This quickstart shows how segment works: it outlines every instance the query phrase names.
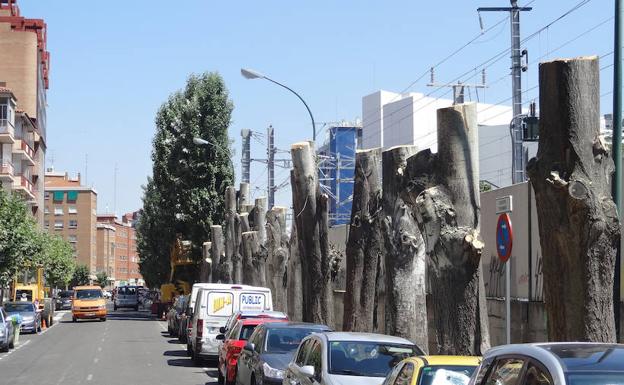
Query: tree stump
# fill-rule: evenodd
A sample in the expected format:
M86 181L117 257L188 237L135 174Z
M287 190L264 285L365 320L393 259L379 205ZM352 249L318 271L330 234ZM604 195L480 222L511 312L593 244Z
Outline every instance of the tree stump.
M200 264L200 271L199 282L211 282L211 271L212 267L211 248L211 242L204 242L202 246L202 260Z
M262 286L258 284L263 279L257 276L260 274L256 260L259 249L258 237L256 231L250 231L242 233L242 245L243 267L243 284L249 285Z
M405 174L407 159L416 152L416 146L400 146L388 150L382 153L383 187L382 203L384 216L382 232L384 239L386 276L385 334L401 336L414 342L427 353L428 341L425 272L426 268L426 261L424 241L413 214L413 208L405 201L408 190L408 180Z
M230 186L226 188L225 197L225 222L224 226L225 260L229 262L225 268L229 268L233 269L228 272L230 279L234 278L234 260L236 259L235 254L237 252L236 237L236 218L237 214L236 209L237 204L236 195L236 191L234 187ZM232 282L236 282L235 278Z
M616 248L620 239L620 227L617 210L611 195L611 180L614 164L600 136L599 79L599 61L597 57L581 57L583 58L558 60L540 64L539 70L540 92L540 121L538 154L528 164L527 169L535 195L543 260L544 294L547 313L549 341L579 341L616 342L615 332L613 292Z
M249 196L250 187L248 183L240 183L239 187L237 208L239 212L242 212L242 209L241 209L243 205L247 205L250 203Z
M267 198L265 197L255 198L255 205L252 211L253 215L253 228L258 234L258 241L260 245L264 244L266 240L266 231L265 227L266 223L267 203Z
M346 290L344 300L344 307L343 330L348 331L373 332L374 328L376 291L379 259L383 253L384 241L381 231L381 223L383 218L382 205L382 192L378 166L381 160L381 149L376 149L357 151L356 156L353 199L349 233L346 248Z
M275 206L267 213L266 228L267 240L265 245L267 249L267 282L273 293L273 306L277 309L286 309L287 305L287 289L286 271L289 252L288 237L286 233L286 217L287 207Z
M229 267L229 262L225 258L223 232L222 227L218 225L213 225L211 228L211 255L213 263L212 264L212 276L213 282L231 283L231 278L229 274L231 270Z
M436 332L436 354L479 355L489 347L487 312L481 274L480 261L483 244L480 239L479 226L480 217L477 120L475 103L470 103L439 109L437 113L438 129L438 153L433 156L428 149L420 153L410 163L410 174L415 175L412 181L413 196L418 194L415 200L417 220L425 241L428 259L428 278L430 285L434 328Z

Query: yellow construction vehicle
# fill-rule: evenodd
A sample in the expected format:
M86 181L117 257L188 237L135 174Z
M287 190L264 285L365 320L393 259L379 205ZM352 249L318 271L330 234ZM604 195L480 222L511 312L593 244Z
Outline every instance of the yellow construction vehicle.
M53 322L55 308L53 299L50 296L50 289L45 287L44 276L44 271L43 267L35 267L26 269L20 273L16 274L12 284L12 292L11 299L14 301L26 301L34 303L38 306L38 310L42 312L41 319L45 322L47 326L51 326Z
M170 273L169 282L161 285L160 290L160 300L156 302L152 305L152 312L160 316L167 311L172 304L176 295L185 295L190 294L191 288L190 280L192 276L192 270L197 269L197 264L191 259L191 241L182 240L179 235L171 249L170 258L171 273Z

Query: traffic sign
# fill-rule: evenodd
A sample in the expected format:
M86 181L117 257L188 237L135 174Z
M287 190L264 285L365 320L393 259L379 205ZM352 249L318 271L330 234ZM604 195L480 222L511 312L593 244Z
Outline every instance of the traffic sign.
M513 242L513 234L511 221L509 215L506 213L504 213L499 216L497 224L496 232L496 236L497 252L500 260L505 263L510 259Z

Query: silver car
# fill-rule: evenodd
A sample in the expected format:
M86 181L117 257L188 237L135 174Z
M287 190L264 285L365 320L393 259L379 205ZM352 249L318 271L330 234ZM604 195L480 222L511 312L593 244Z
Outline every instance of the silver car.
M559 385L619 385L624 384L624 345L616 344L569 342L563 343L543 343L508 345L491 348L483 357L483 361L471 379L469 385L502 384Z
M423 354L422 350L410 341L403 338L385 335L368 333L334 332L313 334L302 340L296 354L285 371L282 385L310 385L314 384L331 385L380 385L390 370L398 363L405 358Z
M118 308L133 308L136 312L139 308L139 303L138 288L140 287L134 286L121 286L117 288L116 295L114 301L114 308L115 312Z

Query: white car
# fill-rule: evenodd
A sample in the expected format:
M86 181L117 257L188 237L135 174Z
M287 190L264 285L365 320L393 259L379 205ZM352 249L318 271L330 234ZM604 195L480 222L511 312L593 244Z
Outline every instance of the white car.
M108 299L112 298L112 295L110 291L104 290L103 293L104 298Z
M282 385L310 385L314 384L329 385L380 385L388 373L395 365L405 358L423 354L422 350L410 341L403 338L385 335L368 333L334 332L314 333L306 338L300 344L296 354L285 371Z

